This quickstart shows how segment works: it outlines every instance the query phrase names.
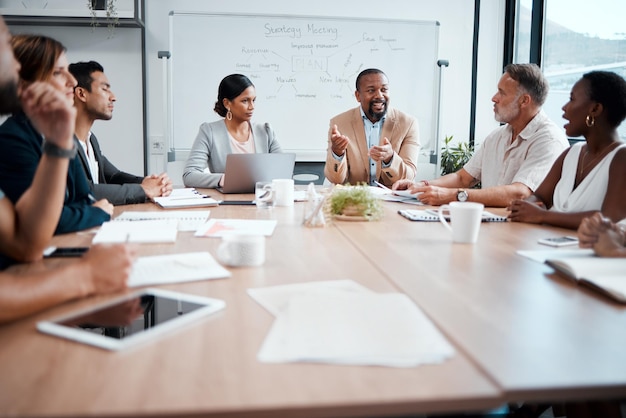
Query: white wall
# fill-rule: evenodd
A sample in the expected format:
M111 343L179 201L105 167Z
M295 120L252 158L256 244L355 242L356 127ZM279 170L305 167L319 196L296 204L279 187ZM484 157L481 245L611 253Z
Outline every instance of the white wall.
M285 0L264 1L252 0L241 0L237 2L223 2L200 0L162 0L146 2L146 59L147 65L148 137L155 141L160 141L166 136L165 131L163 105L164 95L162 62L157 57L157 51L169 49L168 14L171 10L231 13L247 13L299 15L428 20L440 21L439 44L439 58L449 60L450 66L444 69L441 100L442 104L440 135L452 135L459 140L467 140L469 131L470 115L474 2L466 0L448 0L435 2L426 0L388 0L383 5L378 1L367 0L353 1L320 0L304 3ZM490 98L495 91L495 86L501 74L502 60L502 43L504 5L498 0L482 0L481 5L481 27L480 40L485 46L480 45L477 114L478 121L476 134L477 142L496 126L491 108ZM181 182L182 162L168 165L168 171L176 184ZM228 42L229 34L225 32L223 38L215 40L199 39L198 42ZM212 103L216 98L207 98L207 103Z
M106 26L96 28L84 27L30 26L15 25L9 28L13 34L30 33L47 35L63 43L66 47L69 62L94 60L103 65L117 99L112 121L96 121L92 130L99 140L103 152L119 169L138 175L144 175L143 110L141 53L141 31L137 28L116 28L114 36L110 37Z
M474 1L467 0L389 0L383 4L372 0L321 0L305 3L283 0L224 2L201 0L145 0L146 50L146 81L148 156L149 172L158 172L167 169L175 184L182 184L182 162L166 164L166 150L158 147L166 141L164 113L163 63L157 57L157 51L169 49L169 25L168 14L171 10L231 13L249 13L427 20L440 21L439 42L439 59L448 59L451 65L443 70L440 124L440 136L454 135L456 140L468 140L470 117ZM106 28L99 28L94 32L88 27L75 28L13 26L13 32L34 32L47 34L61 40L67 47L70 61L93 59L98 60L104 65L118 99L113 120L96 123L94 130L101 140L105 152L110 159L121 168L136 174L143 173L144 148L142 138L141 75L141 46L139 29L117 28L115 38L107 39ZM486 134L496 126L490 101L502 69L502 58L504 2L499 0L481 0L476 130L476 142L480 143ZM224 33L221 39L198 39L201 43L228 42L229 33ZM434 173L424 173L424 178L431 178ZM208 105L216 99L207 97Z

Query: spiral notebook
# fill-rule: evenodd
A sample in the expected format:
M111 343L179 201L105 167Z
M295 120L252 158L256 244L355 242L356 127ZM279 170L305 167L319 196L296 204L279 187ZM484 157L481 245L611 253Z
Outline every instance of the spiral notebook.
M398 213L402 216L412 221L419 221L432 222L439 221L439 218L437 210L428 209L424 210L414 209L406 209L404 210L399 210ZM496 215L488 211L484 210L482 216L482 222L506 222L508 217ZM449 221L449 213L444 212L444 218Z
M113 220L116 221L134 221L157 220L174 220L178 221L178 231L195 231L208 220L210 214L210 210L204 210L194 211L190 210L186 211L182 210L183 211L157 211L153 212L137 211L125 211Z

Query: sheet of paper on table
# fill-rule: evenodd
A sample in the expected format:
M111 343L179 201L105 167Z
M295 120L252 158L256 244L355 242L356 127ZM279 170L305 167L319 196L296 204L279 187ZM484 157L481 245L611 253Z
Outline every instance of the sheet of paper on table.
M406 295L398 293L375 293L357 284L341 283L334 285L329 282L315 282L306 284L294 284L294 289L288 289L290 285L276 286L276 293L272 295L273 288L250 289L248 293L271 312L277 313L276 318L258 354L259 360L265 362L320 362L336 364L369 365L396 367L412 367L422 364L440 363L454 355L454 349L423 313Z
M128 282L129 287L175 283L209 279L214 279L230 277L231 273L223 267L207 252L194 252L190 253L185 253L140 257L135 261L131 275Z

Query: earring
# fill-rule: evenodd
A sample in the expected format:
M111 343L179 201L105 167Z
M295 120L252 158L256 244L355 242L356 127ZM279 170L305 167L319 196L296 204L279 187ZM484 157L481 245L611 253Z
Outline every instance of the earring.
M231 119L232 121L232 114L230 110L230 109L227 110L226 119L230 121Z
M587 127L593 127L595 124L595 118L591 115L587 115L585 121Z

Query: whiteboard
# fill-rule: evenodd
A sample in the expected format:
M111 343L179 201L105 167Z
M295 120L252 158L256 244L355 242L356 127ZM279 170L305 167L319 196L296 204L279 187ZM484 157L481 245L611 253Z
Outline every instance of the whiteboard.
M428 156L436 145L436 114L438 110L438 21L427 21L301 16L222 14L171 11L170 16L170 40L168 120L171 147L178 151L191 149L201 123L221 119L213 110L220 81L229 74L240 73L248 76L255 85L257 97L253 121L271 123L283 150L296 153L299 161L324 161L330 118L358 105L354 95L357 74L367 68L379 68L389 77L390 105L418 118L423 155Z

